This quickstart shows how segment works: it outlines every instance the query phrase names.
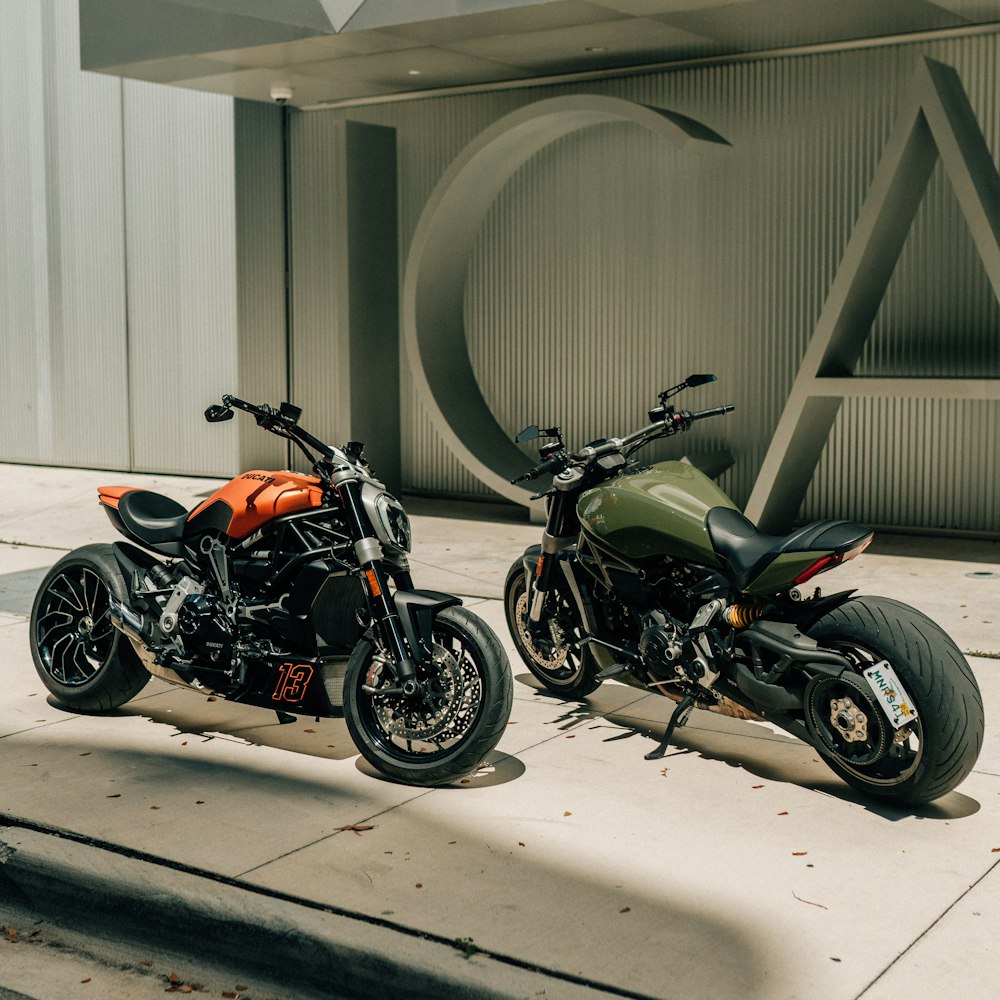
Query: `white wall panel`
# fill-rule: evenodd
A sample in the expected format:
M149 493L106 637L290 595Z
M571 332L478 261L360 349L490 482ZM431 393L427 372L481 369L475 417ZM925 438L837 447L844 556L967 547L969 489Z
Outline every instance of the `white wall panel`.
M201 415L208 404L237 389L237 290L235 232L233 100L127 80L124 85L124 113L129 352L134 467L139 470L194 474L236 472L239 433L234 423L207 424Z
M129 460L127 409L120 98L121 85L117 80L79 72L77 5L48 0L9 0L0 7L0 387L5 403L4 433L0 439L0 457L10 460L116 468L127 467Z

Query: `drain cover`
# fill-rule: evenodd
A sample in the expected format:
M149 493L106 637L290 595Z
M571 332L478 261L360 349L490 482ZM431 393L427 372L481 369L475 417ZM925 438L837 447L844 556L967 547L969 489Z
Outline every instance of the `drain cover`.
M972 579L1000 579L1000 573L992 571L984 571L974 571L966 573L965 576Z

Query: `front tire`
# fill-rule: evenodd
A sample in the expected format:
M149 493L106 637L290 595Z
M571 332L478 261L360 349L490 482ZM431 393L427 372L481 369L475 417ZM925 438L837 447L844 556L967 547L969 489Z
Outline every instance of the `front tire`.
M570 605L568 597L557 588L546 600L546 612L550 641L537 645L528 631L528 594L523 563L519 558L510 568L505 582L504 601L506 620L517 652L534 677L549 691L569 699L585 698L602 683L597 678L600 669L589 649L573 649L567 641L579 632L575 610Z
M110 619L109 595L123 602L128 599L127 586L110 544L94 544L75 550L57 562L43 579L33 603L30 628L30 647L37 673L58 704L74 710L97 713L110 711L132 699L151 679L127 638L113 626Z
M385 776L416 786L446 785L475 771L498 743L510 717L513 688L508 659L497 636L480 618L462 607L448 607L436 614L432 629L433 667L422 676L429 698L372 694L362 688L390 688L396 683L390 666L369 634L362 638L351 655L344 684L345 718L353 740L364 758Z
M817 678L811 699L807 688L806 721L816 745L830 767L850 785L877 798L913 805L930 802L955 788L971 772L983 743L984 717L981 693L967 661L950 637L930 619L904 604L882 597L862 597L848 601L819 619L807 632L823 646L845 654L856 667L837 681ZM887 660L916 708L916 719L894 730L860 672L883 660ZM865 719L861 728L853 721L854 717ZM849 706L843 716L837 714L843 705Z

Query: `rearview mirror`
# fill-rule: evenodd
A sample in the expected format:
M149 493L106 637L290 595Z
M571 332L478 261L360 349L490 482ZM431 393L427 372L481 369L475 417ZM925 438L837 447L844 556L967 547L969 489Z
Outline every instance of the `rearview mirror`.
M516 444L537 439L540 435L540 430L538 425L530 425L517 434L514 440Z
M689 375L686 380L687 387L695 387L716 381L717 377L713 374L702 373Z

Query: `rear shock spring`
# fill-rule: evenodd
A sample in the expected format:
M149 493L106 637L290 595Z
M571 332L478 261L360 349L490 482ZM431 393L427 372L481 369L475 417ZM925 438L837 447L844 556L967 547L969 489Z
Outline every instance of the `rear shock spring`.
M758 602L745 602L728 606L723 613L723 618L733 629L742 629L746 628L766 614L766 609L764 605Z

